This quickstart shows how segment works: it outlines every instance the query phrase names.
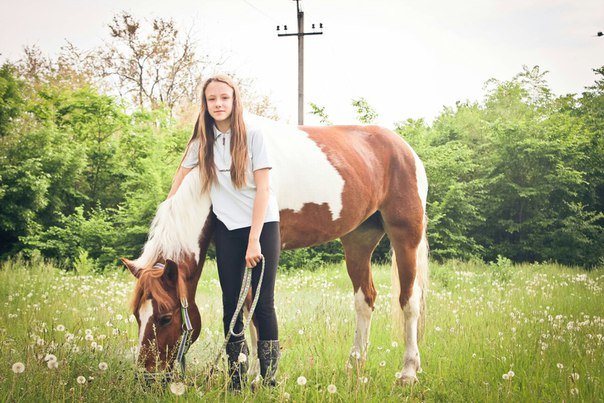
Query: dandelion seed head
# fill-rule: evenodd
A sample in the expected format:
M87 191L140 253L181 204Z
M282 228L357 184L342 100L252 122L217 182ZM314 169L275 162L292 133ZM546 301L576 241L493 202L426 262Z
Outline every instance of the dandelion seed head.
M304 334L304 330L303 329L299 329L298 333L299 335L303 335Z
M53 361L57 361L57 357L55 355L51 354L46 354L45 358L44 356L44 361L46 362Z
M180 382L170 383L170 391L175 395L179 396L184 394L186 387L184 383Z
M15 373L23 373L25 370L25 365L21 362L17 362L12 365L12 371Z
M402 379L403 376L402 372L396 372L395 374L395 378L400 379Z
M392 341L391 346L393 348L394 348L398 347L398 343L396 341Z
M307 381L307 379L303 376L299 376L297 379L297 384L301 386L302 386L306 385Z
M385 367L386 363L385 361L382 361L379 363L380 367Z
M288 392L284 392L283 397L285 400L289 400L290 398L290 394Z
M50 369L54 369L58 368L58 362L55 360L51 360L47 362L47 367Z
M561 363L557 363L557 368L561 370L562 369L564 368L564 365Z
M578 395L579 391L577 388L572 388L570 391L571 395Z
M83 376L78 376L76 380L78 384L85 384L86 382L86 378Z
M508 373L506 373L502 375L502 378L505 380L509 380L510 377L509 377Z
M510 370L508 373L508 375L510 379L514 377L515 375L514 371Z
M103 371L107 370L108 368L108 364L105 362L100 362L98 366L99 369Z
M333 394L337 392L337 388L334 384L330 384L329 386L328 384L327 391L331 394Z
M570 377L571 377L572 380L576 382L577 381L579 380L579 374L577 373L571 373Z
M66 331L65 330L65 326L61 324L59 324L58 326L57 324L56 330L60 332Z
M240 353L238 356L238 361L239 363L243 363L247 362L247 355L243 353Z

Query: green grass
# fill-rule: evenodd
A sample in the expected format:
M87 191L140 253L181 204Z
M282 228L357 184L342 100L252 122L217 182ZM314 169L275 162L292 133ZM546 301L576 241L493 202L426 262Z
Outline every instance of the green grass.
M554 265L528 265L512 266L504 261L497 265L450 262L443 265L432 263L425 339L420 343L423 371L416 386L400 386L394 374L401 370L404 346L391 332L389 303L390 280L389 267L379 266L373 268L378 297L372 325L368 358L364 367L349 369L345 366L353 339L355 322L352 289L343 265L332 265L313 272L280 273L276 287L277 305L283 353L278 375L279 385L275 390L245 391L240 397L226 393L226 381L222 374L208 379L207 368L219 348L222 335L220 293L214 263L206 266L197 295L203 322L202 334L188 354L188 375L185 394L179 397L159 385L147 389L134 380L134 355L131 348L137 344L137 325L128 311L128 301L135 279L128 273L82 276L66 273L42 263L29 266L21 262L7 262L0 269L0 401L164 401L201 399L211 401L287 401L330 401L604 401L604 292L604 270L585 271ZM43 358L50 353L57 357L58 367L50 370ZM16 361L25 364L25 372L14 374L11 368ZM297 385L299 375L308 379L305 386ZM330 394L326 389L331 383L337 387L336 393ZM79 376L87 378L83 385L76 382ZM509 379L502 379L510 370L515 374ZM108 370L99 369L99 363L107 363Z

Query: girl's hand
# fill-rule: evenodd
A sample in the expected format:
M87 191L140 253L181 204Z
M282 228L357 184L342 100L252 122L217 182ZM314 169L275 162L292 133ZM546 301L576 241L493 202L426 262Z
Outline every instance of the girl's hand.
M246 268L253 268L263 259L263 255L261 253L261 248L259 240L253 241L248 241L248 246L245 259L246 263Z

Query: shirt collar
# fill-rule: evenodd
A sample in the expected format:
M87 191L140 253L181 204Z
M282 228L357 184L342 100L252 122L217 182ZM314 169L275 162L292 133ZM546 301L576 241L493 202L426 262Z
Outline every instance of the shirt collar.
M214 124L213 129L214 133L214 137L217 138L221 135L229 135L231 134L231 130L230 128L225 132L221 132Z

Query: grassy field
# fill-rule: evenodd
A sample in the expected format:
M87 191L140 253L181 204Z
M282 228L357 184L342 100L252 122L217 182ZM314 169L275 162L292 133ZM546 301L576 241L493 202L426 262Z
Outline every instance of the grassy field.
M496 265L460 263L432 264L425 339L420 344L423 367L417 385L401 387L395 375L401 368L404 345L393 336L390 324L389 267L377 266L374 270L378 299L373 319L368 358L363 368L345 367L353 338L355 320L351 287L344 265L333 265L311 272L281 273L276 286L277 303L283 353L278 375L279 385L275 390L246 391L238 397L227 393L225 376L207 377L207 369L221 343L220 293L214 264L207 264L197 295L203 322L202 334L188 354L188 376L182 396L158 385L148 389L134 380L134 348L137 342L137 326L127 307L134 280L129 273L83 276L66 273L41 263L29 267L20 262L5 263L0 269L0 401L171 401L175 400L242 401L507 401L604 401L604 269L589 272L552 265L509 265L504 261ZM302 375L308 381L302 386L297 383Z

